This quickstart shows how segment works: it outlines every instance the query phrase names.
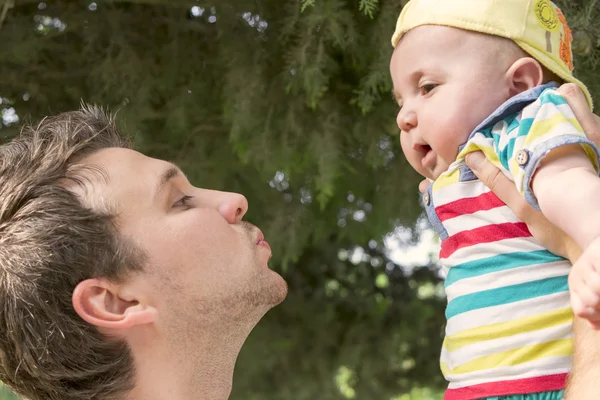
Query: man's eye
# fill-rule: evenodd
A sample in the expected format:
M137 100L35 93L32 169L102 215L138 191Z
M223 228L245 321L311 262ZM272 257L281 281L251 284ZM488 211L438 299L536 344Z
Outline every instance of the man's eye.
M186 195L184 196L176 202L173 205L174 208L181 207L189 208L190 207L189 200L190 200L194 197Z
M430 93L433 89L439 85L435 84L425 84L420 87L421 96L422 95L426 95Z

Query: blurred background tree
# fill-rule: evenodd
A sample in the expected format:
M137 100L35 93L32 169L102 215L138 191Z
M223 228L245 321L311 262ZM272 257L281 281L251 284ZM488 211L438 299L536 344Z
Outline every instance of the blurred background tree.
M249 199L248 220L260 225L274 250L271 266L283 274L290 287L289 297L259 324L244 347L236 369L232 399L247 400L359 399L410 400L438 398L444 385L438 366L445 303L433 252L435 239L420 236L423 230L417 193L418 178L400 154L388 66L392 49L389 41L404 0L152 0L64 1L0 0L0 135L4 141L18 133L21 123L78 107L80 101L101 104L116 112L143 152L177 162L197 186L241 192ZM587 83L598 102L600 98L600 5L597 0L558 0L573 29L576 74ZM0 387L0 399L10 399L7 389Z

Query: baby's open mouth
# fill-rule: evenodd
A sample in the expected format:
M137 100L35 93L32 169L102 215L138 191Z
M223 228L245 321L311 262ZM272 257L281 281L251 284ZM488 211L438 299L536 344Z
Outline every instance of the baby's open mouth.
M424 168L431 168L435 162L435 154L429 145L424 145L422 149L424 155L421 160L421 163Z

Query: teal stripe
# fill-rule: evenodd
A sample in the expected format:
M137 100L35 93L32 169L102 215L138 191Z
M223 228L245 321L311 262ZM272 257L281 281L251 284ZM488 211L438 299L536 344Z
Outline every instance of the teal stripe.
M550 103L557 105L567 104L567 102L565 98L555 93L547 91L546 91L542 93L542 94L539 98L541 104L545 104Z
M552 391L513 395L499 396L488 397L482 400L564 400L564 390L559 390L557 391Z
M499 160L502 165L505 169L510 171L508 162L509 160L512 156L512 150L514 147L514 139L511 139L506 147L501 151L497 150Z
M534 122L534 118L525 118L527 119L522 119L520 124L518 133L517 137L526 136L529 132Z
M450 268L445 282L444 286L447 287L459 280L481 276L490 273L531 265L562 261L565 259L554 254L545 249L527 252L517 252L500 254L459 264Z
M449 319L463 313L479 309L512 303L566 291L568 290L568 275L560 276L493 289L486 290L458 297L449 302L446 311L446 318Z
M487 127L478 132L484 135L484 137L493 139L494 143L496 143L498 137L499 139L499 135L496 134L497 138L494 137L492 130L493 127Z
M510 132L519 127L520 123L518 119L516 114L511 117L507 118L506 121L508 125L506 132L510 133Z
M495 133L491 133L494 143L494 147L498 156L500 162L505 169L509 171L509 160L512 158L514 149L515 143L516 138L511 138L506 145L502 148L500 148L500 141L501 137L505 135L509 135L511 132L519 127L519 122L515 115L509 117L504 120L508 127L500 134Z
M513 158L515 143L516 139L520 136L520 131L517 131L517 137L510 139L506 147L502 151L502 158L507 160L502 163L506 169L509 170L508 161ZM507 130L507 134L509 134L516 129L520 128L520 123L515 116L510 122Z
M499 160L508 171L508 163L503 153L499 149L499 143L502 135L498 133L494 133L493 126L489 127L481 130L481 131L477 132L482 135L487 139L491 139L493 147L499 158Z

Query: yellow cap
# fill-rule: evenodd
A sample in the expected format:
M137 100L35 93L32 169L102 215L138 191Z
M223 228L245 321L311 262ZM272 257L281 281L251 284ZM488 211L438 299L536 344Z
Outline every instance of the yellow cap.
M571 46L572 35L562 11L549 0L410 0L403 9L398 19L395 32L392 38L392 46L396 46L403 34L416 27L424 25L442 25L504 37L512 40L534 58L565 81L574 83L581 87L591 108L593 107L592 98L586 86L572 75L573 67Z

